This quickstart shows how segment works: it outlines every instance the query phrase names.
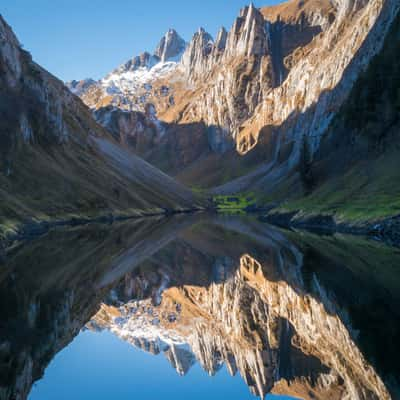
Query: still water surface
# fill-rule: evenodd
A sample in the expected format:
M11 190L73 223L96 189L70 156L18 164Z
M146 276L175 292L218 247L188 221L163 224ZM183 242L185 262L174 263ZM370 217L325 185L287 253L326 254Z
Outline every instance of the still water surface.
M246 217L222 217L198 215L133 221L111 225L94 225L54 230L43 236L9 251L0 272L0 398L9 400L96 399L187 399L252 399L256 396L272 399L397 399L399 394L399 369L396 356L399 352L400 251L362 238L342 235L320 236L312 233L283 231Z
M233 378L223 367L213 379L197 364L183 377L176 373L166 358L161 355L155 356L140 350L119 339L109 332L97 333L87 331L81 333L70 346L57 355L52 363L46 371L44 379L35 385L29 398L33 400L50 399L57 393L57 400L68 400L77 398L86 399L129 399L133 398L154 399L172 399L185 400L189 398L203 400L209 398L228 399L254 399L243 380L237 375ZM286 396L267 396L272 400L278 400L291 399Z

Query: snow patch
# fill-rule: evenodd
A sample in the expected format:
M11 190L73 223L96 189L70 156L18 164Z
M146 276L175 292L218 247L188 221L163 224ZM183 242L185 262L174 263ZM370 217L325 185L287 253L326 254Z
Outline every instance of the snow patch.
M173 72L177 67L178 63L174 61L169 61L167 62L160 62L150 68L146 67L140 67L135 70L115 71L100 81L100 84L107 93L111 95L119 94L124 95L134 95L143 87L147 90L151 90L152 82L165 76Z

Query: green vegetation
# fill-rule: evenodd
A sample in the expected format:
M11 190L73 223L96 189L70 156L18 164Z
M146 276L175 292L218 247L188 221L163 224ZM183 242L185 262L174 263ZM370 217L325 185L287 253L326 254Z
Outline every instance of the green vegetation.
M242 194L228 195L217 195L213 197L213 201L217 208L218 212L227 213L244 214L248 208L256 205L256 201L255 197L253 193L240 193Z
M367 161L362 162L352 168L346 173L329 180L308 196L285 203L280 207L279 211L300 211L305 214L311 214L334 215L338 221L360 222L377 220L387 217L400 214L400 170L398 166L398 152L395 151L391 154L385 154L373 162Z

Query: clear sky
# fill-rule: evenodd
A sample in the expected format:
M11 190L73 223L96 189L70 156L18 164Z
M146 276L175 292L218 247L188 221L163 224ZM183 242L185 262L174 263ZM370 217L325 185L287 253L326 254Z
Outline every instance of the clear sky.
M198 27L202 26L214 36L221 25L229 29L240 9L250 2L245 0L96 0L1 0L0 12L13 29L26 49L31 52L36 61L59 78L64 80L81 79L89 77L98 79L133 56L145 51L153 51L162 35L170 28L175 28L185 40L189 40ZM254 5L259 6L279 3L283 0L255 0Z

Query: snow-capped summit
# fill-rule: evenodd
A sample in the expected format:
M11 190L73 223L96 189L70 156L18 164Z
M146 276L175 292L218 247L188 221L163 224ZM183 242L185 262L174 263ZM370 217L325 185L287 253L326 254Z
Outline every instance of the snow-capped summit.
M102 79L96 82L91 80L87 80L79 82L74 81L66 84L72 92L82 97L87 105L94 109L97 109L105 106L112 105L120 109L130 111L145 111L145 106L153 96L165 96L169 89L163 86L153 90L153 83L173 72L178 66L186 49L187 44L174 29L169 29L161 39L153 54L146 52L134 57L118 67L108 74Z

